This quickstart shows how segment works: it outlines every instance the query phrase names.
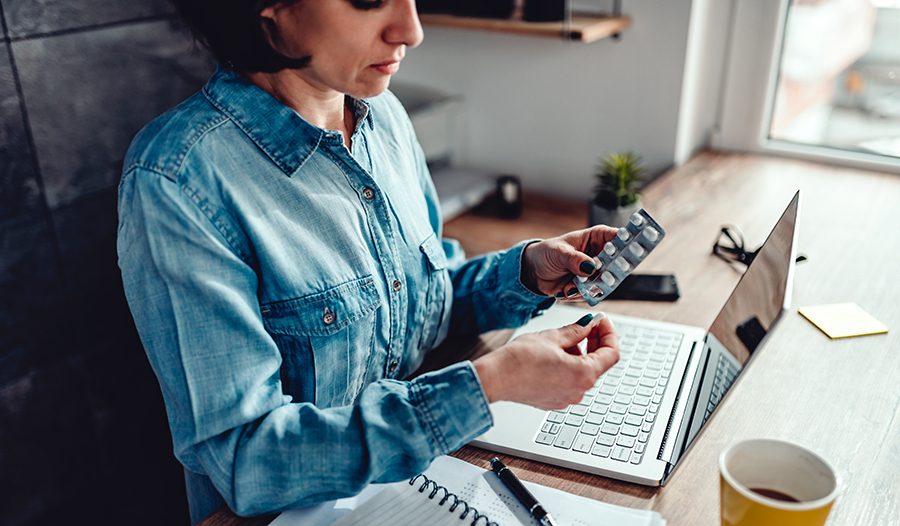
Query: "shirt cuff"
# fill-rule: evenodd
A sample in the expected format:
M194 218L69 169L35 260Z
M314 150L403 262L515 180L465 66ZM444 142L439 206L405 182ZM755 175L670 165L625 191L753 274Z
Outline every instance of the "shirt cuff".
M533 292L522 283L521 278L524 250L527 245L539 241L539 239L531 239L519 243L509 249L506 253L500 268L499 275L502 285L499 289L500 300L509 308L515 310L521 310L525 307L530 307L530 317L538 316L555 303L555 298Z
M448 454L486 432L493 424L488 401L472 362L466 361L455 364L434 372L423 374L412 381L409 392L411 401L416 408L431 438L437 454Z

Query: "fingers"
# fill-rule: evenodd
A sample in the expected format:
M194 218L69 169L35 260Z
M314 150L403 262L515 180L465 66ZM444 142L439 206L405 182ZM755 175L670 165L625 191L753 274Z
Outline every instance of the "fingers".
M577 346L578 343L588 337L592 330L592 323L594 314L588 313L574 323L563 327L558 330L559 336L558 344L565 349L570 349Z

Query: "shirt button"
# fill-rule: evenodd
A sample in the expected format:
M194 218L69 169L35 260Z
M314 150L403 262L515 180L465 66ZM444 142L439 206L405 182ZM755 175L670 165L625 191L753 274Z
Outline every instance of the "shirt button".
M366 200L371 201L374 197L374 191L370 188L366 187L363 191L363 195Z
M393 359L389 366L389 372L392 373L395 371L398 365L398 361Z
M402 287L402 282L398 279L393 281L392 287L395 292L398 292Z
M334 314L327 308L326 307L323 317L323 321L326 325L330 325L334 322L336 318Z

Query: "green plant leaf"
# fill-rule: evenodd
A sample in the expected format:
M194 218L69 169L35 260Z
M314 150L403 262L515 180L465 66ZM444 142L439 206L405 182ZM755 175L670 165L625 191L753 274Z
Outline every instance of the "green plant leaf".
M640 157L631 151L610 153L600 159L600 163L596 168L595 174L597 181L595 202L600 206L611 208L625 206L635 203L639 196L638 187L646 171L642 166Z

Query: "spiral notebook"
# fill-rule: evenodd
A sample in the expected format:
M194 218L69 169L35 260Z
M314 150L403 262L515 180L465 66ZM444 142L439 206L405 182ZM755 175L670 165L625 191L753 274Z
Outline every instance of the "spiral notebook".
M272 522L270 526L393 526L416 525L461 526L539 526L534 519L492 472L451 457L444 456L436 459L428 470L414 479L395 483L370 485L359 495L306 508L284 512ZM665 526L665 522L658 513L615 506L525 481L525 485L548 510L560 526Z

